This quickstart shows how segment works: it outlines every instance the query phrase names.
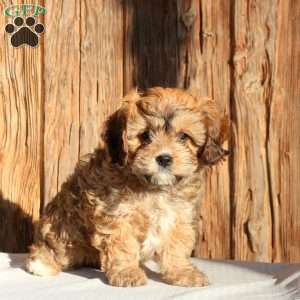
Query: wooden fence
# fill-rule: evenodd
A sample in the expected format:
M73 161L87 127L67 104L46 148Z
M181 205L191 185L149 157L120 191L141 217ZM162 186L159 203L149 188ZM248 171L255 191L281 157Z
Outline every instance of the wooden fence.
M92 150L98 143L103 120L117 108L120 99L133 85L143 88L157 85L197 90L199 94L213 97L232 118L232 134L228 147L233 151L227 162L207 172L205 196L200 214L199 237L195 253L203 257L266 261L300 261L300 47L300 1L294 0L102 0L39 1L47 10L46 15L38 18L46 26L38 48L23 47L16 49L10 45L9 36L3 29L11 18L0 15L0 251L25 251L32 240L32 224L37 221L44 206L59 189L61 184L72 171L80 156ZM13 2L0 0L1 11Z

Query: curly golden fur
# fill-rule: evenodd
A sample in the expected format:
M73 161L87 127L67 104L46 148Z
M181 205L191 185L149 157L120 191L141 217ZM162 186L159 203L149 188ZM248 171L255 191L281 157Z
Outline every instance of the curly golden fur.
M106 122L103 137L103 145L86 159L78 164L73 175L63 185L61 190L47 206L38 226L35 243L31 248L26 264L27 271L40 276L56 274L62 270L87 265L100 267L105 273L109 283L118 286L136 286L145 284L147 279L141 264L148 259L153 259L159 263L163 280L168 283L183 286L202 286L208 284L207 276L192 266L188 259L191 254L195 239L195 220L201 183L202 170L207 165L215 164L228 153L220 147L227 137L228 125L227 119L220 114L214 101L205 98L197 98L182 90L156 87L141 93L131 92L123 99L121 107Z

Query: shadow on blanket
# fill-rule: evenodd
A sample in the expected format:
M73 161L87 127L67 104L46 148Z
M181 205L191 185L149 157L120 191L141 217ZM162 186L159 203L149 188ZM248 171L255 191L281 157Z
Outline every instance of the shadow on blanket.
M274 279L274 284L287 284L287 286L293 284L297 281L299 287L299 275L300 265L298 264L290 265L292 264L275 264L256 262L224 261L206 260L202 259L198 261L194 257L193 262L204 271L209 273L213 270L218 270L222 273L226 273L228 269L230 273L236 273L229 276L232 277L243 276L245 273L249 281L249 276L255 278L261 278L261 280L270 279ZM96 279L107 285L106 277L103 272L95 268L82 267L82 268L67 271L63 272L88 279ZM26 254L8 254L9 260L9 265L11 268L24 269L24 263ZM157 268L153 268L153 265L147 263L147 267L144 268L149 279L158 282L162 282L160 275L157 272ZM211 283L214 284L214 278L211 278ZM290 282L285 282L287 277ZM34 275L29 275L34 278ZM260 275L255 275L255 273ZM224 278L225 282L226 278Z
M103 272L102 272L98 269L94 268L82 267L83 268L68 270L69 271L64 271L64 273L68 273L77 276L83 277L89 279L98 279L107 285L107 281L105 276ZM11 253L13 254L8 254L9 260L9 266L12 268L23 269L25 272L24 263L25 265L26 254L15 254ZM148 278L154 280L152 281L163 282L160 278L159 274L153 271L148 268L144 267L144 269L146 273Z

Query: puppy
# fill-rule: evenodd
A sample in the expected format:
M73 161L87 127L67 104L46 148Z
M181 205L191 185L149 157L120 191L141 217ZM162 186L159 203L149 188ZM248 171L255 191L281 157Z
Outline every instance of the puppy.
M147 278L141 266L142 262L151 259L158 262L163 280L169 284L190 287L208 285L208 278L190 263L188 259L192 252L195 240L195 222L201 184L201 173L205 166L215 164L228 153L220 147L227 137L228 125L227 119L221 116L214 102L208 99L197 98L182 90L156 87L150 89L143 93L132 92L123 99L121 107L106 122L102 138L104 146L99 148L86 160L78 164L73 175L62 186L61 190L47 206L37 228L35 243L31 248L26 264L27 270L36 275L44 276L57 274L62 270L83 266L98 266L104 272L110 284L116 286L138 286L146 284Z

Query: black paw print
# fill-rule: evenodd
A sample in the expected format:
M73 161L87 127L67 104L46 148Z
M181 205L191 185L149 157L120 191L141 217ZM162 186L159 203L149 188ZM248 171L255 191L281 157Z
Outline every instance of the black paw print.
M16 17L14 20L13 24L10 23L6 25L5 30L7 33L12 34L11 37L11 43L13 47L18 47L24 44L26 44L32 47L34 47L38 45L39 39L39 34L40 34L44 31L44 27L41 23L36 24L35 25L36 21L34 17L27 17L25 21L26 25L24 23L24 19L21 17Z

